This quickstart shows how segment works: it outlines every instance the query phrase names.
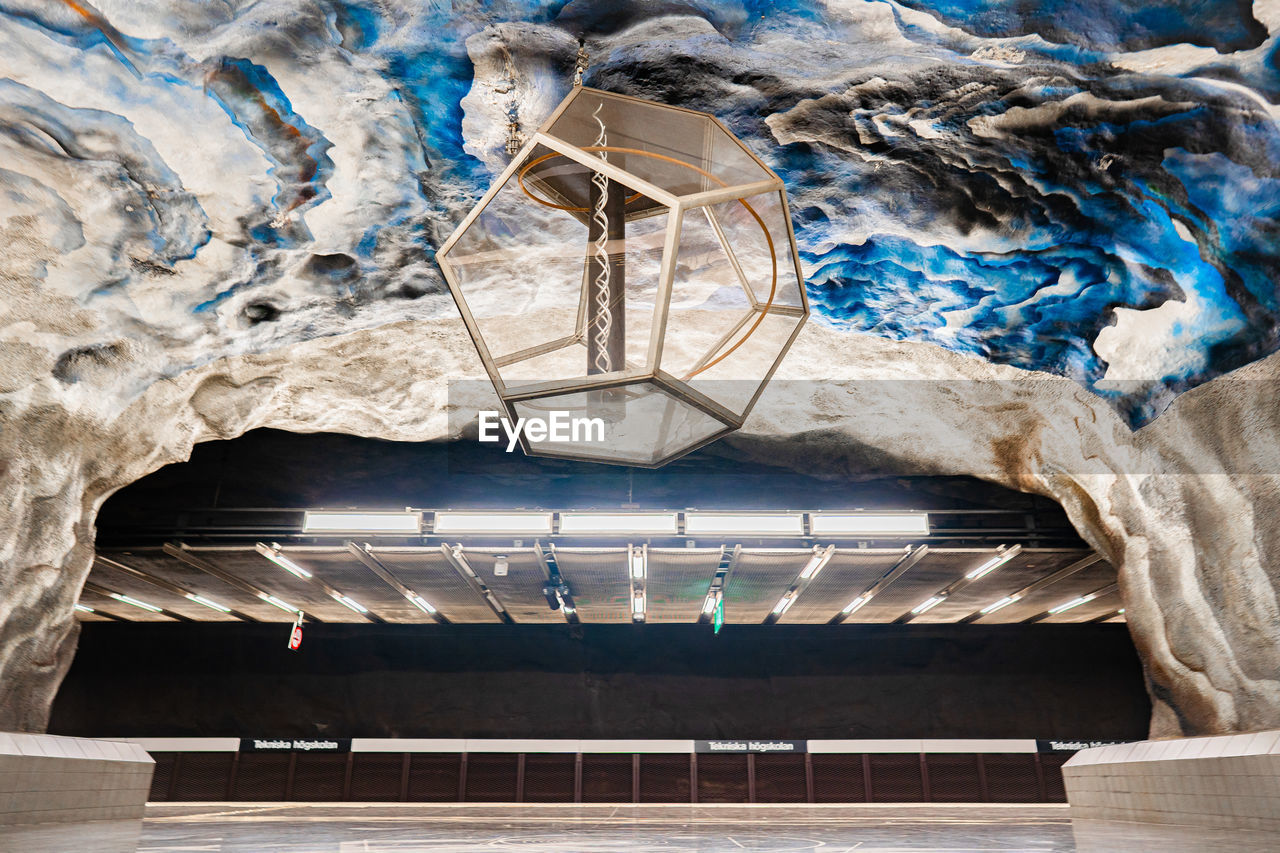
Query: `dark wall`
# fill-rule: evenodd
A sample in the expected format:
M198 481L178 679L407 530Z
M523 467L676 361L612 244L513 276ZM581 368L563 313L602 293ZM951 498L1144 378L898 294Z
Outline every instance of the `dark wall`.
M1136 655L1124 625L726 626L718 637L702 626L587 626L581 639L573 639L565 626L311 625L300 652L287 651L285 625L86 623L75 660L54 706L51 733L86 736L267 736L654 738L752 737L801 738L1011 737L1133 739L1144 738L1150 711Z

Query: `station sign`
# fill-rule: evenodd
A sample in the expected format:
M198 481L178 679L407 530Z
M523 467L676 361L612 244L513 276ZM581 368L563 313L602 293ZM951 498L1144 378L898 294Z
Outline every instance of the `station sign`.
M807 752L807 740L768 740L728 739L726 740L695 740L695 752L699 754L714 754L718 753L741 754L753 753L760 754L771 754L786 753L801 754Z
M351 751L351 738L337 738L331 739L315 738L292 739L288 738L241 738L238 751L249 753L282 752L309 752L346 753Z
M1085 749L1098 747L1118 745L1133 742L1118 740L1036 740L1037 751L1041 753L1073 753Z

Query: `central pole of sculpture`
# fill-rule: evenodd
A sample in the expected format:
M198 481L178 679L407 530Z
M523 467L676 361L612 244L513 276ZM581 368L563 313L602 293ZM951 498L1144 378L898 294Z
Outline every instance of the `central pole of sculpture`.
M627 188L597 173L590 183L586 269L587 289L587 354L588 374L597 374L625 369L625 208L627 197Z

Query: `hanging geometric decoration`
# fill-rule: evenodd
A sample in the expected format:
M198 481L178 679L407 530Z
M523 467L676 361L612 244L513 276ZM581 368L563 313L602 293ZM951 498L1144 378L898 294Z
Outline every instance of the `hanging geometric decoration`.
M436 256L480 357L512 423L519 418L551 426L520 435L526 453L654 468L740 427L809 314L783 182L715 118L707 114L576 86L441 248Z

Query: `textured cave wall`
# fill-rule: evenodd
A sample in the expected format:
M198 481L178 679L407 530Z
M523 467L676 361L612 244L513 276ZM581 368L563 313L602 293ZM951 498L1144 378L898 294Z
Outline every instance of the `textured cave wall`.
M1280 726L1280 635L1276 600L1277 416L1275 398L1280 147L1275 3L1060 2L604 3L433 4L296 1L206 4L0 0L0 430L0 729L39 730L75 647L72 605L90 562L95 508L115 489L188 453L192 444L262 426L418 440L446 437L448 405L467 411L489 401L448 399L446 380L482 377L431 256L502 164L506 105L514 92L526 132L564 92L579 33L593 54L589 84L716 112L787 180L815 316L746 430L761 439L740 449L851 472L880 469L977 475L1060 501L1084 536L1120 568L1130 624L1154 697L1153 734L1221 732Z

